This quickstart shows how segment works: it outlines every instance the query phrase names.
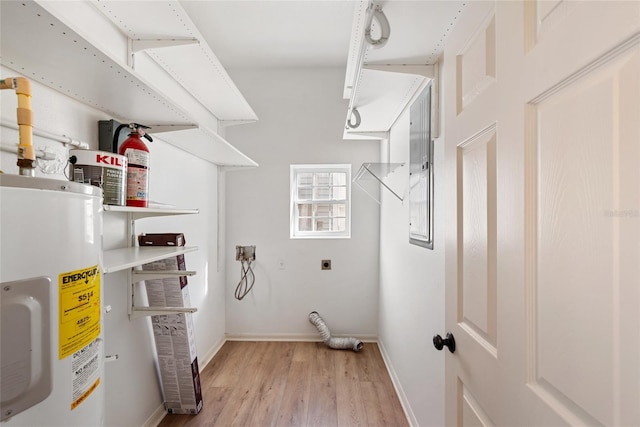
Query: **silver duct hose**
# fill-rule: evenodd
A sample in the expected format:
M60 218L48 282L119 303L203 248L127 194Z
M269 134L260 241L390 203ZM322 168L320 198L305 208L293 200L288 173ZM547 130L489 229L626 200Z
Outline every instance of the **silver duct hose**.
M309 320L318 330L324 343L328 346L335 349L350 349L357 353L363 346L363 342L353 337L332 337L328 328L324 321L316 311L314 311L309 314Z

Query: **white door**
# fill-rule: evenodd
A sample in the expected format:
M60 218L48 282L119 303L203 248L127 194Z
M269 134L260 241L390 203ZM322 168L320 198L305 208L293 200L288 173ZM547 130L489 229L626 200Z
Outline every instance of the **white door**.
M446 242L446 330L455 336L456 352L446 352L446 425L546 426L557 425L640 426L640 1L557 1L526 1L470 2L447 41L443 71L444 85L447 205Z

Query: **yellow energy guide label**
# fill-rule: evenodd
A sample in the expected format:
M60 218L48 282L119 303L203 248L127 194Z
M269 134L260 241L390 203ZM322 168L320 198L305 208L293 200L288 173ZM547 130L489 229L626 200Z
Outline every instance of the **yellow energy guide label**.
M59 359L63 359L81 349L96 339L100 333L100 271L98 265L78 270L59 274Z

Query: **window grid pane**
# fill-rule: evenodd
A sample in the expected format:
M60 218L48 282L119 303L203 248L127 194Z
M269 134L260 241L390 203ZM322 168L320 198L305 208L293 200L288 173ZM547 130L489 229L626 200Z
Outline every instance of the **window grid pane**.
M348 191L349 181L348 172L309 171L297 170L295 174L295 191L293 192L297 231L307 233L341 233L348 232Z
M346 200L347 190L347 174L343 172L335 173L317 172L319 173L299 172L297 178L298 200L309 200L313 201L328 200Z
M299 218L298 223L298 227L299 231L313 231L312 226L312 219L310 218Z

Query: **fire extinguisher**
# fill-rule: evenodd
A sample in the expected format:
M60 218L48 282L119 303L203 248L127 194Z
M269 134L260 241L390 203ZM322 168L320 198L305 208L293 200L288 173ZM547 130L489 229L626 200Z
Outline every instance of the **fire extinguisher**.
M148 141L152 141L151 136L145 133L144 129L149 127L135 123L131 123L118 126L114 135L114 147L116 147L119 134L121 129L128 126L131 130L128 138L121 144L118 153L126 157L127 161L126 205L136 207L147 207L149 198L149 182L148 177L150 162L150 154L149 150L139 137L144 136Z

